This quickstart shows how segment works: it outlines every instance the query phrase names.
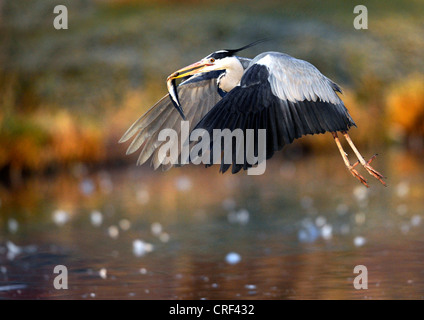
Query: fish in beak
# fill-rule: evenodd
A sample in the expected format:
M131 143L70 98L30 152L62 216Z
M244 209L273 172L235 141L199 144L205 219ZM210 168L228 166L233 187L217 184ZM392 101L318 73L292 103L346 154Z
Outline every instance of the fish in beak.
M182 78L196 74L203 71L202 70L206 67L210 65L207 61L202 60L183 68L178 70L170 75L167 79L167 86L170 98L174 106L178 111L184 120L186 120L182 107L179 100L176 82L176 79Z

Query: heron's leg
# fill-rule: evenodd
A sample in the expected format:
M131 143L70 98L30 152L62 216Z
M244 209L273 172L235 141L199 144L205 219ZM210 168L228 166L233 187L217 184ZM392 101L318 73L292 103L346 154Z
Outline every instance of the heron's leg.
M357 161L354 165L351 165L346 153L343 148L336 132L332 132L333 137L339 150L342 157L346 166L354 177L355 177L363 184L367 187L369 187L367 183L367 181L363 176L358 173L356 169L353 169L361 162Z
M350 138L350 137L347 132L342 132L345 138L354 152L358 158L359 161L364 167L368 172L368 173L372 175L377 179L384 185L386 186L386 184L383 180L384 176L373 168L374 167L371 167L370 163L376 158L377 154L373 155L368 161L366 161L355 146Z

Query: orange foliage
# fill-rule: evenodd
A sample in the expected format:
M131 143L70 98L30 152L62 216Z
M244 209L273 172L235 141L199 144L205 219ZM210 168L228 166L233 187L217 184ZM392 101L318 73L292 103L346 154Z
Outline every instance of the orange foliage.
M389 90L386 101L386 108L388 121L395 126L395 129L403 135L410 136L417 136L424 137L424 75L420 74L414 74L398 83L394 84Z
M48 161L56 162L60 164L67 164L78 161L87 162L97 162L103 160L105 152L103 141L103 134L102 129L86 120L82 121L77 117L73 116L67 111L62 111L55 114L42 114L39 118L42 125L48 133L49 141L45 149L45 156L49 158Z

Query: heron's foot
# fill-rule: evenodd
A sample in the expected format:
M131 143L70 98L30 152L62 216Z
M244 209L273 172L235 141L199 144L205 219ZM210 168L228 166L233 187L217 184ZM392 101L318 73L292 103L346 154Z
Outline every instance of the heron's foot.
M356 178L364 185L368 188L370 186L367 184L367 180L360 174L358 172L355 168L360 162L358 161L353 165L349 166L348 168L351 174Z
M370 164L377 156L377 154L375 154L363 165L366 170L367 170L369 174L373 176L377 179L385 186L387 186L384 180L383 180L385 177L371 166Z

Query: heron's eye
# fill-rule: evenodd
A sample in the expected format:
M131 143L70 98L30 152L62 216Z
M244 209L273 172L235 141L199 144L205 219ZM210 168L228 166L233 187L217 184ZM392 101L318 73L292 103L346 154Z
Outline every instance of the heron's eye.
M211 58L209 59L210 63L214 63L215 61L215 59L213 58Z

